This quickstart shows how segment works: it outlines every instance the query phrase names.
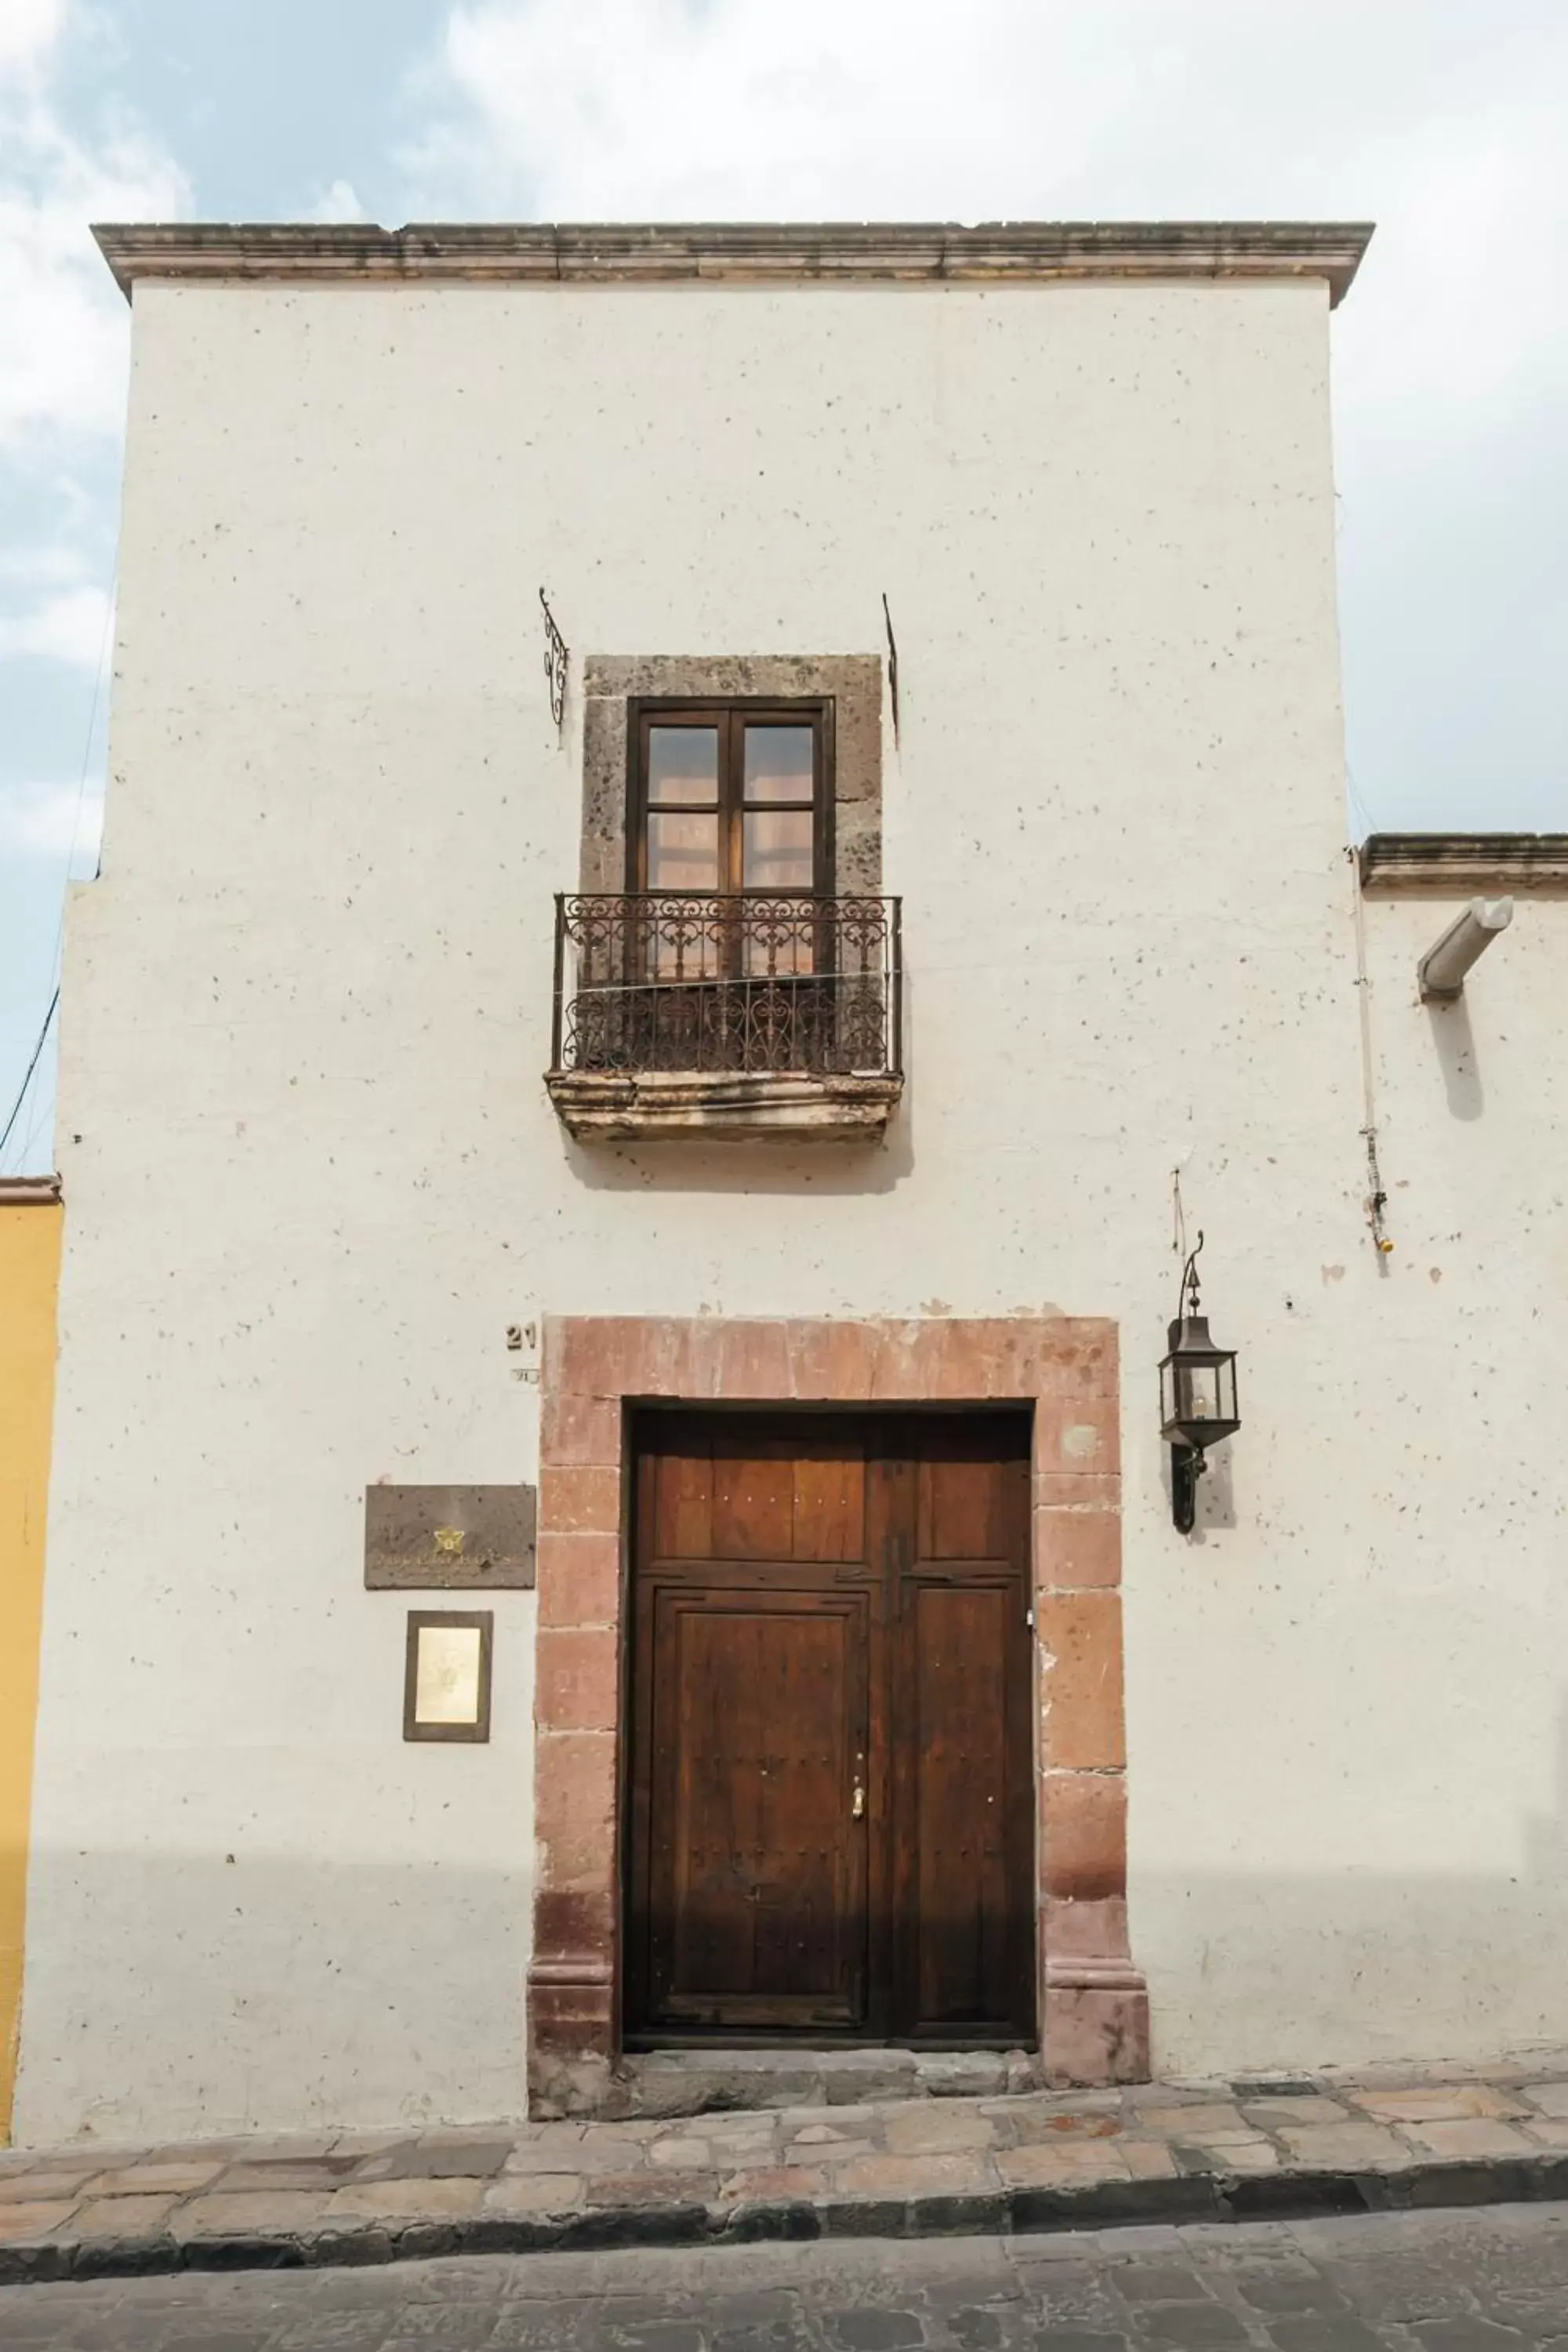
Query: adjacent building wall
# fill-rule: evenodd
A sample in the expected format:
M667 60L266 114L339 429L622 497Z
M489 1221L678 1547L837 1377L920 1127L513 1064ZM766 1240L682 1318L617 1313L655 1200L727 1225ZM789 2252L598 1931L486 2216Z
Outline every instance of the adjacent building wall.
M29 1843L56 1341L56 1310L62 1213L57 1187L49 1180L0 1181L0 2146L9 2143L19 2042Z
M1166 2062L1229 2069L1386 2059L1468 2059L1560 2042L1568 2035L1559 1959L1568 1930L1568 1732L1564 1711L1568 1486L1556 1425L1568 1370L1568 1230L1563 1218L1568 1107L1559 1030L1568 961L1568 903L1549 894L1521 899L1513 925L1480 960L1454 1008L1421 1004L1415 970L1469 892L1363 902L1374 1111L1391 1252L1379 1256L1358 1213L1262 1284L1247 1269L1237 1325L1229 1280L1211 1296L1241 1354L1244 1428L1222 1475L1237 1530L1211 1533L1130 1608L1134 1943L1149 1970L1157 2042ZM1256 1366L1271 1379L1277 1352L1294 1360L1295 1410L1265 1451L1258 1441ZM1280 1095L1306 1118L1313 1112L1289 1058L1279 1071ZM1265 1144L1261 1171L1288 1185L1288 1156Z
M1555 1942L1564 1917L1559 1660L1568 1647L1554 1393L1562 1391L1561 1095L1551 1032L1565 943L1549 908L1485 959L1481 1112L1456 1111L1428 1018L1409 1010L1404 908L1372 925L1394 1257L1369 1246L1352 876L1343 850L1323 286L139 288L105 872L71 909L60 1144L72 1194L19 2125L34 2137L518 2113L532 1885L532 1596L498 1595L491 1746L401 1745L402 1597L361 1589L361 1504L367 1481L506 1482L536 1475L537 1389L505 1329L561 1316L1092 1317L1120 1327L1132 1954L1148 1977L1157 2066L1216 2070L1473 2055L1568 2032ZM574 1146L547 1103L552 897L580 866L584 657L881 655L886 591L900 656L900 729L884 707L884 887L904 894L909 1090L883 1150ZM1153 1371L1176 1301L1173 1171L1217 1334L1240 1349L1244 1430L1214 1464L1190 1543L1172 1530ZM574 653L560 740L542 675L541 583Z

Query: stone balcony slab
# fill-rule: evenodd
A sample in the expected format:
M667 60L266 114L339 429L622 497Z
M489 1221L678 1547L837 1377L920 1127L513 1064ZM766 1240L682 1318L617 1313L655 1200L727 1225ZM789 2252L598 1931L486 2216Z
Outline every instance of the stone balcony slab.
M548 1073L546 1083L561 1121L577 1141L624 1142L659 1140L874 1142L881 1137L902 1095L901 1076L658 1072L629 1076L583 1071Z

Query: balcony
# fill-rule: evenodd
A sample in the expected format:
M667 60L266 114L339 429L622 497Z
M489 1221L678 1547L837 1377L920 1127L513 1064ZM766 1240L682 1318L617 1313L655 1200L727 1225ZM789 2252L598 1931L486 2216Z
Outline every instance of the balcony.
M562 1120L578 1140L671 1138L876 1139L901 1096L900 900L889 898L640 893L557 896L552 1046L546 1083Z

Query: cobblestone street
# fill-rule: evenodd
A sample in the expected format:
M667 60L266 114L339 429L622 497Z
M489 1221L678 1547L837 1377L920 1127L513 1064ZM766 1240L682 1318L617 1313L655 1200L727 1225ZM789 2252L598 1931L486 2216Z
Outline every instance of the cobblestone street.
M1568 2352L1568 2204L1232 2227L1210 2225L1034 2237L464 2259L310 2273L213 2274L0 2288L0 2344L9 2352L411 2352L415 2347L558 2352L1199 2352L1233 2346L1280 2352L1524 2352L1540 2346Z

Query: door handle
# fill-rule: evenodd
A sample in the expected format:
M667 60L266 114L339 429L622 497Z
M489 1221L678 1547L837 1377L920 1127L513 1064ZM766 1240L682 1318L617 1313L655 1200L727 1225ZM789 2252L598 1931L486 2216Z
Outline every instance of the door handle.
M865 1812L865 1788L857 1782L853 1791L851 1812L853 1818L858 1820L863 1817Z

